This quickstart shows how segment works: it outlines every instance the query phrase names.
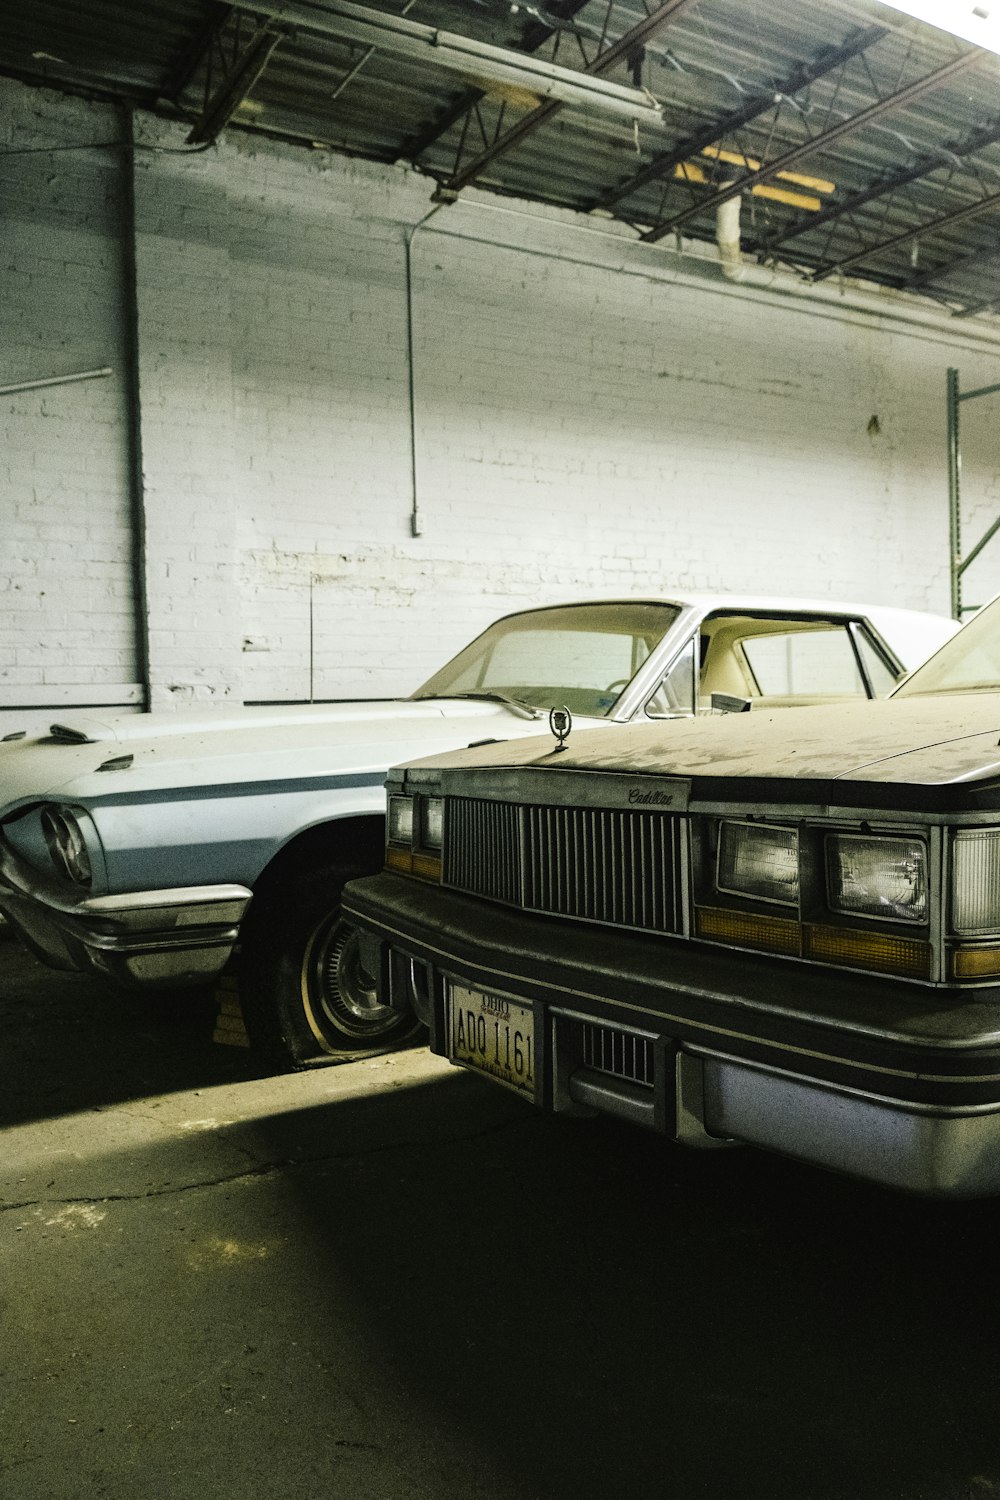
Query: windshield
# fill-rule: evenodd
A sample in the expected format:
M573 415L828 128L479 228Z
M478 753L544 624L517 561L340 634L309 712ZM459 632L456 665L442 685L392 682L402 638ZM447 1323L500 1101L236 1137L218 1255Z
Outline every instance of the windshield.
M980 611L927 662L911 674L896 691L895 697L925 694L1000 691L1000 598Z
M680 614L678 605L645 603L608 603L554 607L530 611L498 620L418 689L414 699L472 694L496 694L544 709L566 706L575 714L606 717L622 692Z

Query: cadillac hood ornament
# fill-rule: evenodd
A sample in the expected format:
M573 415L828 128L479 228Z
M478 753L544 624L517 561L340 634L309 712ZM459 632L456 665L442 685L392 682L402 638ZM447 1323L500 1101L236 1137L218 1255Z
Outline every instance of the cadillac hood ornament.
M560 751L564 749L572 729L572 714L567 706L553 707L550 711L548 720L550 731L557 740L556 751Z

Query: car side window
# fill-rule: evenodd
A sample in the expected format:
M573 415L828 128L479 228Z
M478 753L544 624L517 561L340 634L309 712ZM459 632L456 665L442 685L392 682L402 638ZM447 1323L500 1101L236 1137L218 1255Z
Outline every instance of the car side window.
M798 695L866 696L866 690L846 627L832 627L746 637L742 643L742 649L761 695L782 697Z

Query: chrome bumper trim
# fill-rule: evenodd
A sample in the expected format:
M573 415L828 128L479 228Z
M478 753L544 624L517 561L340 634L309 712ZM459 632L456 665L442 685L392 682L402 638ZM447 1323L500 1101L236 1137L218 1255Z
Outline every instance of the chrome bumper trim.
M585 1068L578 1068L569 1077L567 1086L570 1099L575 1103L651 1128L654 1126L654 1100L650 1090L622 1079L609 1077Z
M66 895L54 880L39 876L0 841L0 908L31 949L52 967L93 972L133 988L203 982L220 972L233 952L241 919L253 893L247 887L231 884L122 893L104 896Z
M724 1057L701 1054L704 1071L704 1126L711 1135L734 1137L749 1144L901 1190L934 1197L967 1198L1000 1193L1000 1112L997 1108L960 1111L893 1102Z

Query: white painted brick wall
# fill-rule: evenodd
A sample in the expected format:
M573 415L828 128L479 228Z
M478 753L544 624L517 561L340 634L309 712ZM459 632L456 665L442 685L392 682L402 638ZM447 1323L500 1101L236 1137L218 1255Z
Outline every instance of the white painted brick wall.
M241 655L236 544L237 487L233 453L235 418L232 379L231 298L225 163L214 153L187 155L139 153L136 163L137 266L143 471L144 475L151 701L152 708L242 700Z
M418 493L425 534L412 539L403 235L430 210L428 182L411 173L231 134L212 151L184 156L182 129L144 118L137 159L138 266L150 652L155 704L407 691L496 614L527 604L587 595L708 587L840 597L948 609L945 368L958 365L964 389L996 380L1000 344L969 323L924 328L895 319L889 298L819 303L771 289L727 284L692 260L613 237L607 224L472 197L435 215L413 239ZM127 485L121 366L115 156L89 153L0 160L16 209L4 252L4 384L52 363L116 365L114 381L3 404L0 683L38 692L61 673L120 683L133 672ZM0 82L0 140L43 144L110 138L116 124L107 110ZM970 544L1000 510L1000 444L996 402L963 407L966 539ZM1000 589L1000 541L970 572L968 592L982 599Z
M68 108L57 96L12 86L0 90L0 199L3 205L0 239L0 386L111 366L111 378L5 395L0 404L0 733L35 703L123 702L135 675L122 361L120 345L121 264L118 231L118 159L102 151L49 152L40 148L107 140L113 125L105 109L78 103Z

